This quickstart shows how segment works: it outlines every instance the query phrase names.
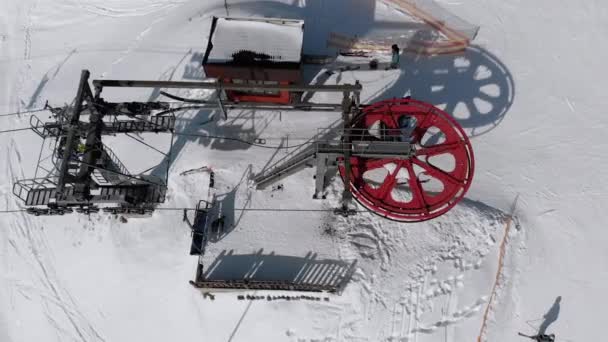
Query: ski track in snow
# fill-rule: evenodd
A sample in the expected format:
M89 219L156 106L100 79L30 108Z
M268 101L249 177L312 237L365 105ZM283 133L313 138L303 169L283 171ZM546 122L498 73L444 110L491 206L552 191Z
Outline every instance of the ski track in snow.
M106 1L103 5L97 4L89 4L79 0L75 1L65 1L66 4L70 6L77 7L89 13L104 17L114 18L137 17L147 16L154 13L168 11L182 4L188 1L166 1L146 3L145 5L138 5L138 1L132 1L133 5L126 1ZM121 7L111 7L112 2L117 6L123 6Z
M137 49L137 48L141 42L145 37L152 29L155 24L163 20L163 18L160 18L155 20L152 24L137 35L137 36L129 46L121 53L120 57L119 57L112 62L112 65L116 65L123 61L126 57L128 57L130 53Z
M398 341L426 341L420 335L448 334L441 329L456 326L461 322L480 317L480 311L484 308L491 286L490 281L476 299L458 298L467 292L467 283L477 276L477 272L484 267L492 267L493 258L487 258L498 249L497 239L500 234L504 215L498 212L482 212L474 207L460 206L455 211L458 220L449 219L449 224L443 223L441 219L430 224L441 241L434 253L424 252L428 259L406 267L408 271L402 270L403 253L415 240L406 229L401 229L394 223L378 220L372 215L358 215L354 221L340 217L327 224L334 227L334 239L339 245L340 256L344 260L359 259L361 265L350 286L360 287L365 299L362 314L364 321L345 318L345 321L357 321L354 325L340 327L342 331L365 331L364 326L370 321L386 326L385 331L377 336L366 336L367 340ZM400 287L406 290L397 296L389 294L395 290L384 286L395 282L389 276L396 272L410 272L409 276L396 277L400 279L414 278ZM342 189L331 189L328 198L331 202ZM489 265L484 265L486 259L490 260ZM453 307L451 303L463 303ZM458 223L462 214L462 225ZM352 333L350 336L364 337Z
M53 255L50 249L42 226L33 220L32 216L22 213L12 216L7 238L15 253L21 261L25 262L33 277L34 284L40 284L40 286L24 284L20 279L10 283L28 300L32 300L32 295L36 295L40 300L45 314L51 325L57 328L58 335L66 334L71 338L75 338L84 342L91 341L105 341L90 321L84 316L67 288L63 286L61 281L58 277L53 262ZM6 178L11 180L24 178L24 172L21 163L22 158L15 141L11 138L5 154L7 158ZM59 308L69 322L73 332L60 326L53 308ZM18 207L18 202L14 198L7 202L12 202L10 207Z

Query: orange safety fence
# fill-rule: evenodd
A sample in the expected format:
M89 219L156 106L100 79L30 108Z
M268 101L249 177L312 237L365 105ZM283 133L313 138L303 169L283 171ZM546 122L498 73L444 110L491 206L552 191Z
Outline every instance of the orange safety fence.
M470 24L452 14L431 0L383 0L389 5L420 20L441 34L444 39L417 37L416 35L403 44L404 51L427 55L450 54L464 51L470 44L477 34L479 27ZM386 42L386 39L374 40L354 38L332 32L328 41L328 46L332 46L344 51L390 51L391 43Z
M504 265L504 259L506 252L506 247L508 240L511 227L514 219L513 216L517 202L517 199L516 199L512 209L512 213L507 217L503 239L502 240L500 246L498 265L494 283L492 287L491 294L489 298L487 307L486 308L482 319L482 323L478 337L476 342L482 342L486 330L489 313L496 295L496 291L498 287L502 273Z

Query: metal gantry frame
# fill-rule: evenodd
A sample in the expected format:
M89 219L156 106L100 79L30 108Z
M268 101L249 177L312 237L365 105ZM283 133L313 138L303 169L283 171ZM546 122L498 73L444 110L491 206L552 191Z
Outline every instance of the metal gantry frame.
M345 185L342 197L342 205L335 212L346 216L355 213L351 206L353 198L377 214L390 206L382 216L404 222L414 222L433 218L448 211L463 197L471 183L474 165L472 150L466 134L452 117L430 104L408 98L387 100L364 106L360 102L361 85L297 85L233 84L214 79L197 82L119 80L93 80L94 94L88 83L89 71L83 70L74 104L65 108L50 108L56 118L54 122L43 123L35 117L31 120L33 130L44 138L55 138L51 167L42 167L40 158L36 173L41 169L48 173L45 177L19 181L14 186L14 193L21 198L33 214L62 214L76 209L87 212L99 210L99 205L104 205L106 211L147 213L165 200L171 156L171 146L165 155L167 167L165 178L130 174L119 159L102 141L102 136L139 132L172 133L172 137L185 133L175 132L175 112L198 108L219 108L223 111L241 108L320 111L327 110L342 111L342 122L311 139L289 157L282 158L253 177L259 189L308 165L317 165L317 171L314 198L323 197L329 171L338 168ZM162 92L167 97L177 101L177 108L168 102L107 102L100 96L105 88L205 89L216 91L216 97L211 99L189 99ZM381 190L374 190L363 174L368 167L378 168L388 164L398 164L398 169L407 168L410 191L416 196L414 204L401 201L388 203L389 192L402 184L397 181L400 176L396 170L383 182ZM292 93L293 104L249 103L229 101L226 92L231 90L249 91L253 90L288 91ZM439 179L448 190L437 194L425 194L422 183L413 169L413 164L423 168L426 174ZM299 102L305 92L330 92L342 94L340 104ZM441 171L429 161L429 157L448 152L456 157L456 168L452 171ZM432 127L438 128L449 140L446 144L434 146L424 146L422 136ZM405 134L398 121L412 117L418 123L413 132ZM380 122L380 136L375 136L371 122ZM361 190L365 188L368 196L363 199ZM88 115L88 123L80 119L83 115Z
M164 92L160 93L173 99L182 101L186 103L195 103L213 108L220 108L226 117L226 110L235 108L299 110L322 111L326 110L342 112L343 132L350 132L347 128L351 126L351 121L360 114L360 94L363 87L357 82L353 85L297 85L239 84L225 83L220 80L214 79L209 81L195 82L156 81L112 80L97 80L93 82L97 97L105 87L149 88L186 89L200 89L215 90L217 94L217 99L213 101L206 100L186 99ZM238 103L227 101L225 92L230 90L247 91L287 91L291 93L319 92L342 93L342 100L340 104L322 103L307 103L296 101L290 105L263 103ZM311 154L307 154L303 160L297 158L287 161L283 165L272 172L257 176L255 180L258 184L265 183L290 173L282 169L286 168L299 167L302 161L308 161L310 157L316 157L316 152ZM350 187L346 186L343 195L343 204L339 212L346 213L353 212L349 208L352 198ZM340 154L345 163L347 178L350 170L350 148L343 148ZM341 137L344 145L348 145L351 141L348 133ZM311 145L313 150L316 143ZM323 190L317 189L317 193Z
M33 116L30 122L33 130L44 139L34 177L14 183L13 192L24 201L30 213L37 215L62 214L75 210L88 213L99 211L102 204L105 210L112 212L142 213L150 212L155 205L164 201L166 189L166 179L142 174L132 175L113 151L103 143L102 137L108 135L150 132L174 132L175 117L170 113L162 113L168 109L168 104L159 102L148 102L110 103L94 95L88 83L90 72L84 69L81 76L76 96L72 105L61 108L46 107L55 115L55 121L45 123ZM50 155L43 157L43 152L47 139L54 139ZM38 178L40 169L47 173L44 177ZM159 112L155 116L151 112Z
M102 141L103 135L108 135L149 132L174 134L175 112L192 109L192 106L172 108L170 102L106 102L101 96L104 88L153 88L176 89L199 89L216 90L216 100L187 99L161 91L167 97L182 103L195 103L197 108L218 108L227 116L226 111L233 109L267 109L321 111L331 111L342 110L344 127L348 127L350 121L358 112L362 87L359 83L352 85L237 85L214 79L196 82L123 80L96 80L92 81L94 92L89 85L90 72L83 69L73 105L62 108L49 108L55 117L55 121L45 123L34 117L31 122L32 129L45 140L51 138L55 139L55 146L50 158L42 158L42 148L34 179L20 180L14 184L13 192L26 203L29 212L38 215L67 213L76 209L87 213L98 211L100 203L106 205L105 211L146 213L152 211L155 205L164 202L171 156L171 147L167 155L167 178L157 179L141 174L132 176L116 155ZM343 97L340 104L301 102L297 100L288 106L269 103L240 103L229 101L225 92L230 90L247 91L286 91L301 95L307 92L328 92L341 93ZM344 197L345 207L352 197L347 188ZM47 176L37 179L39 169L46 170ZM50 167L42 167L43 161L51 159ZM345 151L344 157L347 165L349 151ZM81 119L85 114L89 119L87 123ZM122 116L126 116L126 120L118 120ZM349 137L345 136L344 141L349 142Z

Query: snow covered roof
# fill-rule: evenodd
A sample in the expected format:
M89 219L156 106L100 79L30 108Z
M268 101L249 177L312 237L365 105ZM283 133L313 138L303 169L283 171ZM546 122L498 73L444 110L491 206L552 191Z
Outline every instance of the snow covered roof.
M253 18L215 18L209 47L206 56L206 63L226 63L233 62L237 59L262 62L266 61L278 63L299 63L301 58L303 39L304 21L287 19Z

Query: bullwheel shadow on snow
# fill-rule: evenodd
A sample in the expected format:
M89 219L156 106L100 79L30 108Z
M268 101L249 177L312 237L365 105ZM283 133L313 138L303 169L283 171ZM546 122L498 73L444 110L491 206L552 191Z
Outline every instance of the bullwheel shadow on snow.
M478 46L470 46L463 54L431 56L424 56L405 53L401 60L401 73L397 80L391 85L366 99L365 103L370 103L391 98L400 98L409 94L413 98L431 103L443 109L448 113L454 116L471 137L482 135L496 128L503 120L514 102L515 94L515 86L513 78L506 66L495 56Z
M343 261L330 259L318 259L317 254L309 251L304 257L282 255L278 255L273 252L267 254L261 249L255 253L249 254L235 254L233 250L229 251L224 250L218 256L206 269L203 276L204 280L208 282L229 282L246 284L277 284L281 283L286 286L291 286L295 289L300 288L313 288L335 292L340 292L344 289L351 279L356 267L356 261L349 263Z

